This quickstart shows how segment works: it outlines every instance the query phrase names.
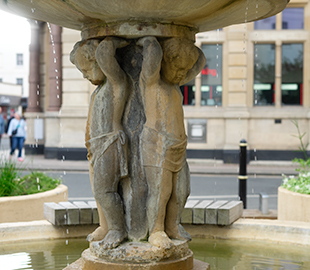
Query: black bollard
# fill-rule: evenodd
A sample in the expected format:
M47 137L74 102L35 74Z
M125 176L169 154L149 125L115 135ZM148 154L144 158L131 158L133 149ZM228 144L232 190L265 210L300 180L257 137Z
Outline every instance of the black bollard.
M247 143L245 139L241 140L239 146L240 146L239 159L239 177L238 175L239 183L239 195L240 199L243 203L244 207L245 210L247 206L247 197L246 199L247 193L247 172L246 168L247 164Z

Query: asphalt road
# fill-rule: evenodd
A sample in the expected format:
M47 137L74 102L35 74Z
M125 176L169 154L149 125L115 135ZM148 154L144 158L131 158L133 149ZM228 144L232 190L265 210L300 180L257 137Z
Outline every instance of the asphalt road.
M195 199L231 200L239 200L238 191L238 180L236 176L218 175L191 175L191 191L190 198ZM259 209L259 193L265 193L269 195L269 209L277 209L277 189L281 184L282 179L281 176L259 176L255 177L250 177L247 181L247 209ZM90 185L89 176L87 172L67 172L48 172L51 176L62 178L64 184L68 186L68 192L69 200L92 200L93 197Z

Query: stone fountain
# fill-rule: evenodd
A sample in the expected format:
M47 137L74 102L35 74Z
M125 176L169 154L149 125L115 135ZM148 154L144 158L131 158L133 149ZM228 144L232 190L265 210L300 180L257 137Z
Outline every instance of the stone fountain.
M179 86L193 79L205 65L205 58L201 50L194 45L195 33L216 29L233 24L244 23L269 17L283 10L287 6L288 0L187 0L175 1L147 0L117 1L99 0L2 0L0 4L1 9L32 19L44 21L81 31L81 39L73 48L70 59L89 81L98 86L91 98L86 128L85 142L88 152L91 184L98 208L100 220L100 226L86 238L90 243L90 248L84 251L80 260L67 268L70 269L97 270L102 269L207 269L209 265L194 263L192 252L187 248L190 237L180 223L180 216L190 191L190 180L186 157L186 149L187 139L183 122L182 96Z

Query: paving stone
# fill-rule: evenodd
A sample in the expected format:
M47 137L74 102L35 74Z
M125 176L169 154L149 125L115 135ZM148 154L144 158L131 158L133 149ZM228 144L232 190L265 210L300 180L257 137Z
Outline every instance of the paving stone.
M196 224L205 224L205 217L206 207L212 204L213 202L213 200L204 200L198 203L198 204L194 206L193 211L193 223Z
M79 224L79 208L75 205L69 202L59 202L60 205L67 209L66 224L69 225L75 225Z
M243 205L242 201L232 201L218 208L218 225L229 225L241 217L242 217L243 211Z
M205 223L208 224L217 224L218 220L218 209L222 206L228 202L229 201L216 201L210 205L206 208L206 218Z
M91 206L89 206L86 202L82 201L74 201L73 204L77 206L79 208L80 214L80 220L79 224L92 224L92 210Z
M92 209L92 220L93 224L99 224L99 216L97 206L96 201L88 201L88 203L87 201L88 205L90 205Z
M198 201L200 200L188 200L185 205L185 206L181 215L181 223L193 223L193 207L200 202Z
M54 202L47 202L49 203L44 203L44 218L54 225L65 225L66 223L67 210L62 206Z

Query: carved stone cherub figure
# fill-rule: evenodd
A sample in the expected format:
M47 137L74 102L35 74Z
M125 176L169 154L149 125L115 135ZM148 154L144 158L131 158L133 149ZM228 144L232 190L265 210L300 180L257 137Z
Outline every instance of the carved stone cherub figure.
M185 133L182 103L183 97L180 91L179 85L186 83L195 77L205 64L205 58L201 50L194 46L193 42L185 39L171 38L162 42L162 47L155 37L145 37L138 40L137 44L143 47L143 60L139 83L141 91L146 119L141 135L141 157L147 182L149 188L147 204L147 215L149 227L149 242L158 247L168 249L173 245L171 239L191 239L189 235L180 224L180 216L190 191L190 179L188 166L186 160L186 153L187 137Z
M115 57L116 49L124 47L129 43L121 38L106 37L103 41L95 40L82 41L76 44L71 54L71 60L83 74L85 78L89 80L94 84L99 85L92 95L88 115L85 140L88 151L88 158L90 162L90 175L93 193L98 206L100 221L100 226L93 233L88 236L88 241L99 241L99 245L106 249L116 248L127 236L122 199L118 192L118 184L121 179L128 176L127 157L128 146L126 137L121 124L125 105L129 94L128 77L119 65Z

